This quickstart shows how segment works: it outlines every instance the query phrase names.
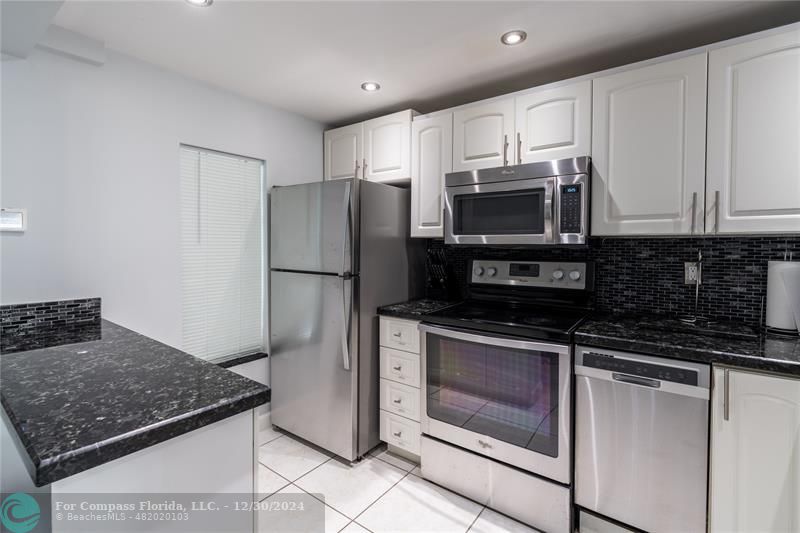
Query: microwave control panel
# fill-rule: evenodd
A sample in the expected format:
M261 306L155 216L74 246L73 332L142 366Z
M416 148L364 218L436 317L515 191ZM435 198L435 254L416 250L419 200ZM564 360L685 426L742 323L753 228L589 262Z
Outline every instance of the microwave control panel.
M578 234L582 233L582 183L560 185L560 203L559 232L563 234L566 233L573 233Z

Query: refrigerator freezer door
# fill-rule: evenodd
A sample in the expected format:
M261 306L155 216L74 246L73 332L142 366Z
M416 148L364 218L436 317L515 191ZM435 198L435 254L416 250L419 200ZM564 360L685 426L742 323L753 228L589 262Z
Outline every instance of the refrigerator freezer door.
M355 211L353 200L357 184L352 180L338 180L272 188L270 194L270 267L274 269L341 274L355 273L352 260L353 222Z
M271 297L270 358L272 395L271 404L271 417L272 423L345 459L353 460L357 457L356 420L358 395L357 380L359 368L357 338L358 321L352 318L358 278L345 279L337 276L276 271L271 272ZM349 329L347 337L342 334Z

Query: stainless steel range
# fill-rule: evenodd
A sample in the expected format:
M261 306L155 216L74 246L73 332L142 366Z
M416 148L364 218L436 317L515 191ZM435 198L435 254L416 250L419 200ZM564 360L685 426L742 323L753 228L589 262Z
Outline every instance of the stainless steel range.
M467 301L426 316L419 329L423 332L422 361L425 388L421 421L423 476L486 504L546 532L570 530L571 438L571 402L572 334L588 312L593 270L585 263L527 262L473 260ZM518 498L519 490L531 496Z

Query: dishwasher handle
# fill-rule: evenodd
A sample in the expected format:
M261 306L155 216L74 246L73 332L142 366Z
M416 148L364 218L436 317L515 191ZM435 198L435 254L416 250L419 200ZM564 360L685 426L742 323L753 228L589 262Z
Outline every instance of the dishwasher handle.
M617 372L576 364L575 369L576 378L611 382L619 386L641 388L657 393L668 393L706 400L710 400L710 390L704 386L690 385L664 380L659 380Z
M661 388L661 381L643 377L613 372L612 375L613 380L625 383L638 385L653 388Z

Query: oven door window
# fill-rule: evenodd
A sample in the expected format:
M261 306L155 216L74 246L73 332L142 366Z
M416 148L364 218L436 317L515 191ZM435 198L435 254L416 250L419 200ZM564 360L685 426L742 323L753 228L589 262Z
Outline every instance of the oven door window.
M430 418L553 457L558 457L558 424L559 356L555 353L508 348L459 340L428 333L426 341L426 370L427 374L426 393L427 414Z
M530 235L543 234L545 229L545 189L537 188L518 191L464 194L455 195L453 199L453 223L454 233L458 235Z

